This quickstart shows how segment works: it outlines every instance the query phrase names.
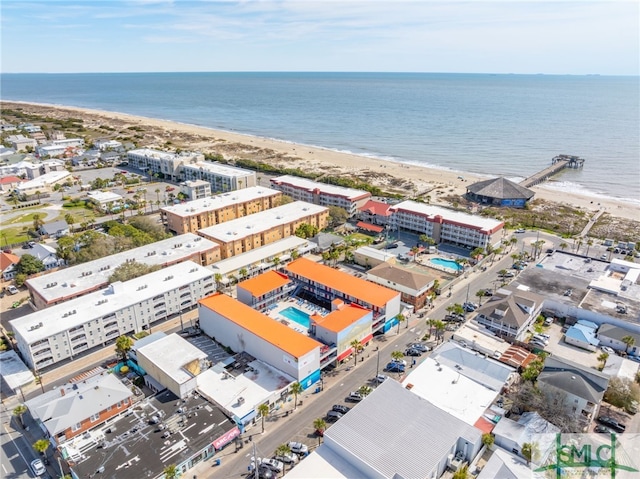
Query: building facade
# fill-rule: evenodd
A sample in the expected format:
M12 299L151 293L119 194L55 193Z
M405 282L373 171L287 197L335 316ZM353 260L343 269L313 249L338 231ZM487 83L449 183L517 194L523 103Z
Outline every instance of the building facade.
M300 201L297 201L251 215L199 230L198 234L220 245L221 258L226 259L294 235L299 227L306 224L316 227L320 230L326 228L328 221L328 208Z
M342 187L314 181L299 177L288 175L270 179L272 187L281 191L292 198L297 201L303 201L327 207L332 206L336 206L345 209L350 217L356 216L359 208L365 204L371 196L369 192L355 189Z
M253 171L212 162L198 161L194 162L185 163L182 168L182 175L185 180L190 181L202 180L209 183L212 192L217 193L223 193L257 186L256 173Z
M472 215L445 208L409 201L405 201L391 207L392 215L390 221L390 226L395 229L407 230L419 234L424 234L431 238L437 243L444 243L464 247L485 249L489 246L496 247L501 242L504 223L497 220Z
M262 187L252 187L230 193L219 194L212 197L197 199L184 203L161 208L161 217L167 229L178 234L195 233L203 229L252 214L262 212L280 205L282 193L276 190Z
M47 308L47 315L37 312L23 316L10 322L20 352L25 363L34 369L40 369L68 359L73 359L81 353L113 343L120 335L150 330L155 323L178 316L182 312L195 308L198 300L215 291L215 283L210 270L188 261L124 282L111 283L108 288Z

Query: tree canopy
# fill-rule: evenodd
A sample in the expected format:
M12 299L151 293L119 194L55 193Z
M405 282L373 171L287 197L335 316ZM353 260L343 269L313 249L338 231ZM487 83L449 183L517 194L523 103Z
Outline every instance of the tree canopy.
M21 258L17 266L18 272L23 274L28 275L34 274L42 271L45 269L44 265L42 261L36 257L30 254L24 254Z
M337 206L329 206L329 216L330 224L334 226L340 225L345 223L349 217L347 212L344 208Z
M161 265L148 265L143 263L139 263L134 261L135 262L124 263L114 269L112 274L108 278L109 283L120 281L127 281L150 273L161 269Z

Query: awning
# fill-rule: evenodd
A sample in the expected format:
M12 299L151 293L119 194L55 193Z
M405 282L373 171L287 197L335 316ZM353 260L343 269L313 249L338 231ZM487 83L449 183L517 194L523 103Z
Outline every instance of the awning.
M360 221L355 225L359 228L364 230L373 232L378 233L380 233L384 231L384 227L376 225L370 223L362 222L364 221Z

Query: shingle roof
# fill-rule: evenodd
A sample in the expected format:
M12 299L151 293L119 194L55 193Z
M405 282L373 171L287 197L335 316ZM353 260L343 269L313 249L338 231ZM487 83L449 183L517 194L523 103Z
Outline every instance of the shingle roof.
M536 194L531 190L502 177L492 179L478 182L467 187L468 191L476 195L502 199L524 199L529 200Z
M380 216L391 216L391 210L390 212L391 205L386 203L373 200L368 200L359 210L359 211L368 213L373 215Z
M436 276L419 273L401 268L388 263L384 262L368 271L367 274L378 277L409 288L418 291L431 285L436 278Z
M5 270L7 268L13 264L15 264L19 263L20 259L18 256L12 254L1 252L0 253L0 272Z
M608 385L609 379L607 375L594 370L584 368L582 365L560 358L554 357L546 357L545 362L544 369L538 377L538 381L541 385L548 384L556 388L567 392L595 403L600 402Z
M533 309L538 305L542 303L542 297L536 294L522 291L517 291L501 290L493 296L483 305L478 308L477 313L491 319L519 328L525 324L530 316L519 304L525 305Z
M635 340L635 344L640 346L640 334L635 333L612 324L602 324L598 330L598 336L604 336L621 341L623 337L628 336L632 336Z

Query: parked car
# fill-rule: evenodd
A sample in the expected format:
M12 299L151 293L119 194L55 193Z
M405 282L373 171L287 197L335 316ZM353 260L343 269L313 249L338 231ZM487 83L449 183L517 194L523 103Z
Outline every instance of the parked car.
M515 233L525 233L526 231L526 230L522 228L519 228L515 230Z
M288 443L289 448L290 448L292 453L299 455L304 455L308 454L308 446L300 442L295 442L293 441Z
M610 355L614 355L615 353L615 352L611 347L605 346L601 346L601 350L606 353Z
M273 479L275 476L274 472L271 469L268 465L264 464L260 464L258 468L258 479Z
M427 346L421 343L413 343L408 345L408 347L412 349L415 349L424 353L430 351L430 348Z
M554 323L554 318L552 317L547 317L546 319L545 317L544 324L545 326L549 326Z
M596 419L599 423L612 429L617 432L623 433L626 429L626 426L613 418L606 416L600 416Z
M398 372L400 373L405 371L405 365L402 364L397 362L389 362L391 363L387 364L386 369L389 372Z
M382 374L378 374L375 379L375 380L377 383L381 383L388 379L388 376Z
M398 248L398 244L396 243L392 243L388 245L384 248L387 249L394 249Z
M30 465L33 472L36 476L41 476L46 473L46 469L41 459L37 459L33 460Z
M533 337L533 340L541 342L545 344L545 345L548 344L549 340L548 338L543 336L539 334L535 334Z
M538 348L543 349L546 347L546 344L541 341L535 340L536 339L529 341L529 344Z
M337 404L332 407L332 410L338 412L342 414L346 414L350 409L348 406L342 405Z
M280 461L270 458L264 458L261 463L269 467L272 471L276 473L280 473L282 472L284 468L284 464Z
M594 432L599 433L613 433L614 431L610 429L605 426L598 424L600 425L596 425L594 429Z
M500 276L504 278L510 278L515 277L515 274L512 272L506 272L499 275Z
M297 464L299 460L298 456L292 452L290 453L279 455L275 455L273 458L274 460L282 462L284 464Z
M7 291L11 294L18 294L19 292L19 291L14 285L10 285L7 287Z
M329 422L333 422L343 417L343 414L336 411L331 410L330 412L329 410L326 416L326 421Z
M404 351L405 356L407 356L418 357L422 355L422 352L416 349L412 348L409 348Z
M358 392L351 391L349 394L345 399L347 401L354 402L358 402L362 400L363 399L362 395Z
M638 401L634 400L632 400L625 408L626 412L628 412L630 414L635 415L638 411Z
M398 363L404 366L407 366L407 364L406 360L400 359L392 359L392 361L390 362Z

